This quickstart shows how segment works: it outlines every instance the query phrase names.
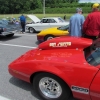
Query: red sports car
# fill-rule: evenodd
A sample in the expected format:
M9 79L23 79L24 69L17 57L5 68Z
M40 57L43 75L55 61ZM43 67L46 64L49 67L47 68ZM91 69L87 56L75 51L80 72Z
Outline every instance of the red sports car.
M33 84L34 89L37 94L44 100L69 100L69 98L73 96L74 97L83 100L100 100L100 39L95 40L97 41L92 41L91 39L72 37L58 37L44 42L40 44L37 48L29 51L24 54L10 64L8 69L10 74L15 77Z

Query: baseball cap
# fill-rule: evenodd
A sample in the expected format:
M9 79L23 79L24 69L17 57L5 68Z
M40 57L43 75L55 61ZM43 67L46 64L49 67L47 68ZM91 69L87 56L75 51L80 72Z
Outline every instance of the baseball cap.
M76 8L76 12L77 12L81 11L82 13L82 8Z
M94 3L92 7L93 8L98 8L100 6L99 3Z

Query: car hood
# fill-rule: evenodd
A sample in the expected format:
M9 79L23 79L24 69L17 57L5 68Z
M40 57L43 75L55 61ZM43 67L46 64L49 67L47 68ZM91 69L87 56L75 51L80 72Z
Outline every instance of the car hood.
M83 49L88 46L92 44L92 40L90 39L83 38L67 37L62 37L58 38L55 38L42 43L37 47L38 48L30 51L29 51L20 57L16 60L13 62L17 63L28 62L30 61L35 62L39 61L40 62L61 62L66 63L70 62L68 63L81 64L87 64L86 59L85 61L84 53ZM59 40L59 44L58 42ZM73 39L74 38L76 39ZM58 44L55 44L56 43Z
M47 32L53 31L57 31L57 27L51 27L53 28L48 28L43 30L39 33L38 34L38 35L42 33L46 33L47 35Z
M61 33L60 37L62 35L67 35L68 33L68 30L64 31L57 28L59 27L51 27L53 28L49 28L42 30L39 34L38 32L37 36L44 36L48 34L51 34L56 36L60 33ZM65 34L63 34L64 32ZM67 33L67 34L66 34L66 33Z
M39 18L34 15L26 15L35 23L37 23L41 21Z
M86 64L87 63L84 56L84 52L81 50L77 50L73 49L75 50L71 49L73 50L67 49L69 50L64 49L58 50L59 49L53 50L46 50L36 49L38 50L33 50L29 51L23 55L13 62L12 61L13 64L16 63L32 62L42 62L40 63L44 62L42 63L47 62L51 62L66 63L81 64Z

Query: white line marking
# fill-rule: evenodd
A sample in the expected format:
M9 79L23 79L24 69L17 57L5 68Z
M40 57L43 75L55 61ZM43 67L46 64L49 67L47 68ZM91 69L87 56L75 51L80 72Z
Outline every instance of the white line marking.
M0 96L0 100L11 100L2 96Z
M35 34L25 34L19 33L15 33L15 35L20 35L20 36L24 35L25 36L38 36Z
M0 43L0 45L12 46L19 47L30 48L37 48L35 47L28 46L18 45L10 44L6 44Z

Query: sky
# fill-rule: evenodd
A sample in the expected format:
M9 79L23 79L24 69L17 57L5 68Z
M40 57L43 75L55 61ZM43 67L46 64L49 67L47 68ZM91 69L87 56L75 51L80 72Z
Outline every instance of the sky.
M90 3L88 2L95 3L100 3L100 0L79 0L79 3Z

